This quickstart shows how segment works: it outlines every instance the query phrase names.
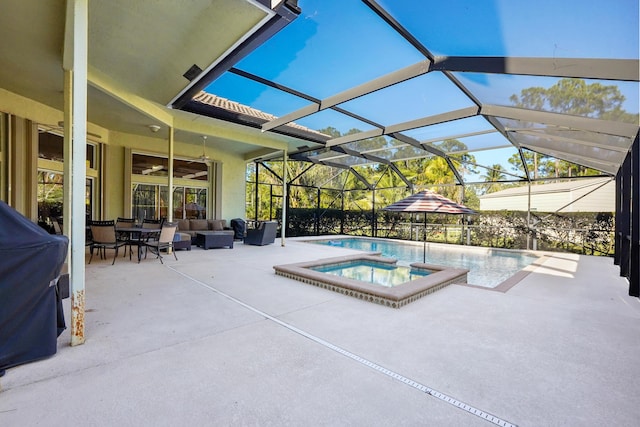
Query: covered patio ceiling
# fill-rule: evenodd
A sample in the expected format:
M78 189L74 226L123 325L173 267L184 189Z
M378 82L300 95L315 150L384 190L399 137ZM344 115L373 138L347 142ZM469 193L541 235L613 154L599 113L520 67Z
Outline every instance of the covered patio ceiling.
M291 138L274 134L262 134L231 123L168 108L177 97L197 92L223 70L242 53L260 44L296 17L297 10L285 3L266 0L186 0L147 1L111 0L88 2L88 74L87 117L90 135L98 141L108 141L108 133L112 131L136 135L151 136L149 125L159 125L163 130L155 135L159 138L166 138L166 127L173 127L180 141L200 146L203 135L208 135L210 147L251 158L252 153L270 147L272 151L291 142ZM7 0L0 3L0 66L0 89L63 112L64 100L64 51L70 48L67 32L71 27L66 12L67 1ZM61 131L60 116L53 112L37 124L44 130ZM13 103L23 102L17 97Z
M360 165L383 164L436 155L446 159L459 184L471 183L480 176L464 172L469 163L485 173L500 164L512 180L532 180L535 174L526 167L525 154L528 150L615 176L638 134L639 91L638 2L630 0L589 6L578 0L527 2L426 2L375 0L337 2L298 0L302 13L299 17L193 97L178 97L172 106L259 129L295 137L298 142L290 158L347 169ZM522 162L520 171L507 161L515 156ZM585 104L600 104L602 109L580 108ZM457 139L463 146L442 142Z

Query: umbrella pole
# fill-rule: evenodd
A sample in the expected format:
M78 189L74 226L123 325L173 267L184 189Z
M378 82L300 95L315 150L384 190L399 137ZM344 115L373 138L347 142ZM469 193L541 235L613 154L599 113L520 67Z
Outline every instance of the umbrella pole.
M426 263L426 228L427 224L426 215L426 211L424 214L424 221L423 240L423 264Z

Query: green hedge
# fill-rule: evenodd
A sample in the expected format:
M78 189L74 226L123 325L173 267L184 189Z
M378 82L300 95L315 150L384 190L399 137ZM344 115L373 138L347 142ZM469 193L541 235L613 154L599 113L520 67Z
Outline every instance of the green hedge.
M329 235L344 234L358 236L371 236L411 240L422 240L424 216L420 214L412 215L395 213L381 210L376 212L374 223L372 211L354 210L327 209L289 208L287 215L288 223L287 236ZM533 233L528 232L526 212L488 211L469 217L463 235L460 216L427 214L427 241L451 243L467 243L467 232L470 245L479 246L524 249L533 242ZM613 251L613 241L614 219L612 213L574 213L550 214L532 213L531 218L534 225L537 249L543 250L571 252L598 255L611 255Z

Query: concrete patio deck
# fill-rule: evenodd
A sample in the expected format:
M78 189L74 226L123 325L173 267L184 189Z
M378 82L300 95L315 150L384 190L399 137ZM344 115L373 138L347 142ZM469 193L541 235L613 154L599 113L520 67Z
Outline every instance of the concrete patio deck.
M49 359L9 369L0 382L0 426L62 425L105 426L248 425L380 426L415 425L459 426L492 425L488 420L472 413L492 414L497 425L544 426L636 426L640 421L640 300L627 296L627 284L610 258L556 254L505 293L454 284L396 310L274 275L273 265L355 253L345 249L308 244L289 238L286 245L246 246L240 243L229 249L179 251L178 261L166 256L164 265L150 258L139 264L120 257L112 267L110 260L94 260L87 267L86 344L70 348L68 330L58 339L58 353ZM436 391L433 396L424 392L426 386ZM69 317L69 301L65 299L65 313Z

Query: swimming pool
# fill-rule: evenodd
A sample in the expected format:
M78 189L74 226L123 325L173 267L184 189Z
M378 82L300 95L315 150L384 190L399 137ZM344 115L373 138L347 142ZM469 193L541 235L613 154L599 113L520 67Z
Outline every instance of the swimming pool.
M426 262L458 268L468 269L468 284L492 288L497 286L521 270L535 261L538 257L529 253L488 248L453 246L427 243L426 250ZM320 244L370 252L380 252L383 257L393 258L397 259L399 265L407 265L413 262L422 262L423 254L423 244L419 242L404 242L388 240L367 238L336 238L333 239L306 240L307 243Z

